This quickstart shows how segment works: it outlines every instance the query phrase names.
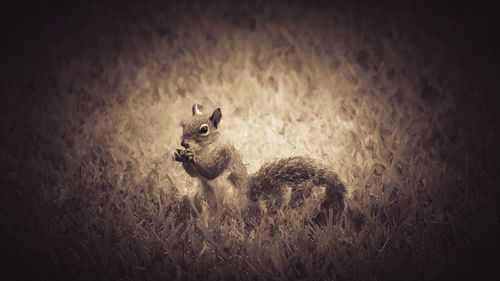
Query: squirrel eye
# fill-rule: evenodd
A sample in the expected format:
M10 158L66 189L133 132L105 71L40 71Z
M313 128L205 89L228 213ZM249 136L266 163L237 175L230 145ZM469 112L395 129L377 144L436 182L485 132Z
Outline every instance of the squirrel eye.
M209 131L209 127L205 124L204 123L201 127L200 125L199 134L203 136L204 136L208 135Z

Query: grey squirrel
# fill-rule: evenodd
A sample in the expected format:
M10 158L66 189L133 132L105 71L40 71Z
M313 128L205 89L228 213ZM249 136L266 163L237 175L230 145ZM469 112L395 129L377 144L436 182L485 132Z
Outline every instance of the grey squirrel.
M312 188L319 187L324 187L324 195L313 219L317 222L325 222L328 209L332 209L335 221L345 207L346 186L335 172L308 157L300 156L285 158L266 164L253 174L249 175L240 155L232 143L223 137L219 130L219 126L222 116L220 108L215 109L211 115L203 114L196 103L192 108L192 118L183 123L183 132L181 145L184 149L177 149L174 153L174 160L182 163L184 169L191 176L199 179L202 187L195 196L193 205L199 213L203 208L202 202L207 202L206 207L216 211L221 205L233 204L241 209L247 214L256 217L255 213L273 215L286 204L283 198L286 188L291 189L289 206L294 207L300 206L304 199L312 195Z

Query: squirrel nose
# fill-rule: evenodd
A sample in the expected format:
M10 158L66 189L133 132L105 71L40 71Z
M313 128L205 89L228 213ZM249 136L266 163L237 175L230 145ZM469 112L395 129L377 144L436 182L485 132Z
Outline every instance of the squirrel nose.
M181 146L182 146L187 149L188 147L189 149L189 144L183 139L181 142Z

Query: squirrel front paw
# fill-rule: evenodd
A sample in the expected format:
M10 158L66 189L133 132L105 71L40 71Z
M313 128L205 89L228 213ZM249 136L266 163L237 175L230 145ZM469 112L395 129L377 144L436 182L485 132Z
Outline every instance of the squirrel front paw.
M192 161L194 157L194 153L191 149L187 148L189 149L185 149L183 155L183 159L184 157L185 161Z
M194 152L190 149L176 149L173 156L175 161L182 162L192 161L194 157Z
M175 161L182 162L182 158L183 150L179 149L176 149L174 152L173 156L173 160Z

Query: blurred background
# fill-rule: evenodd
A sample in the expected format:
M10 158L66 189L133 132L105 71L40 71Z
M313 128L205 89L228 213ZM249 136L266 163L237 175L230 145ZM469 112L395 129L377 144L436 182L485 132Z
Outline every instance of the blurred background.
M499 229L498 205L499 127L499 55L498 28L494 7L477 3L428 3L392 2L366 3L307 1L280 2L252 1L110 3L90 2L68 4L58 1L47 3L1 4L1 146L0 246L2 279L206 280L211 279L493 279L498 277ZM319 226L291 222L249 231L233 220L206 230L179 202L196 192L197 185L170 156L180 143L181 121L190 118L193 103L201 103L208 112L219 106L222 110L221 130L234 143L250 172L256 171L262 164L286 156L307 155L335 169L351 189L343 219L335 225Z

